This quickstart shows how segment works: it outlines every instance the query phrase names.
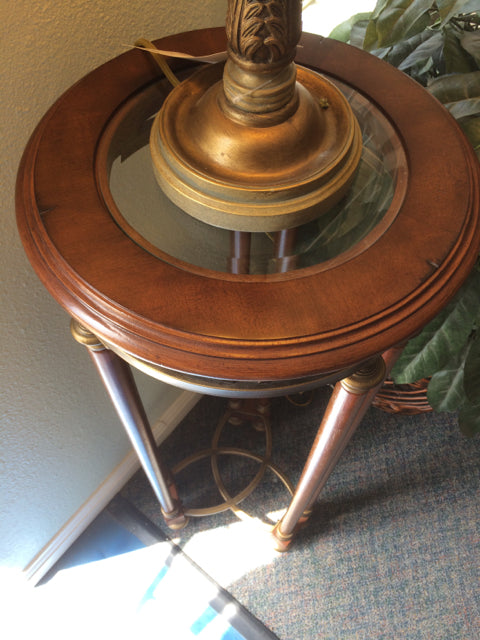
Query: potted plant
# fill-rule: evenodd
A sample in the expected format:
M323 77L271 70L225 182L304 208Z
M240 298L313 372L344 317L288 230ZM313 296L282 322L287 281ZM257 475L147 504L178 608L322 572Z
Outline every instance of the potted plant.
M447 108L457 120L480 159L480 13L479 0L378 0L373 12L357 14L334 29L330 36L366 50L390 63L420 83ZM424 328L422 332L408 343L392 373L394 383L400 385L428 378L427 399L434 411L458 412L460 428L468 436L480 431L480 259L469 278L452 302Z

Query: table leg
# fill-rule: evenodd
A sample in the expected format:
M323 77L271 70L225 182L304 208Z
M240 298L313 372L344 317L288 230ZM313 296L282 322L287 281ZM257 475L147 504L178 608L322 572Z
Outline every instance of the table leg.
M230 231L230 260L229 269L231 273L238 274L248 274L250 270L251 242L251 232Z
M275 235L274 248L274 255L277 272L282 273L295 269L298 256L294 253L294 249L297 233L297 229L295 228L278 231Z
M80 343L86 346L113 404L162 508L162 512L168 526L173 529L182 528L188 521L185 515L172 479L160 457L151 428L140 397L129 365L112 351L104 347L95 335L73 320L71 326L72 335Z
M313 505L358 425L372 402L377 392L401 351L400 347L386 352L383 357L379 356L366 363L358 372L338 382L335 387L293 497L287 511L274 528L273 533L276 549L283 551L287 549L295 533L309 518Z

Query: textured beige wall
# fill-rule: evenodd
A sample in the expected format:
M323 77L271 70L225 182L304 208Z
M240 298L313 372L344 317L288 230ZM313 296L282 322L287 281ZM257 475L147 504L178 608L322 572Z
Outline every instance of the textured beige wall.
M124 46L140 36L153 38L198 27L224 24L226 0L183 0L176 2L164 0L18 0L9 2L4 0L0 4L1 87L0 92L1 153L0 186L1 193L0 276L1 303L0 420L0 568L22 569L93 492L129 450L128 443L96 378L87 354L70 339L67 316L49 296L37 279L26 259L17 234L14 213L14 182L22 151L35 125L54 100L74 82L96 66L124 51ZM139 375L139 381L151 413L174 398L176 391Z

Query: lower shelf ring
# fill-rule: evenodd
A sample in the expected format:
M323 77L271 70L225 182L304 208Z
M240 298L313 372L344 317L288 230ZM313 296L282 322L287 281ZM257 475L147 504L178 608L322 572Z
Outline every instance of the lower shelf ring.
M262 422L265 435L265 455L261 456L240 448L232 447L218 446L221 433L225 425L236 411L227 411L217 425L212 441L211 448L199 451L186 458L175 466L172 471L174 475L180 472L193 463L201 459L210 457L211 461L212 472L216 486L225 502L209 507L184 509L185 516L198 517L217 514L230 509L240 520L258 520L237 507L241 502L251 494L260 483L264 476L267 469L271 470L281 481L292 497L295 489L288 478L271 461L272 441L271 430L269 422L265 417L257 414L249 415L250 418L254 417ZM218 465L218 455L235 455L251 459L260 463L260 468L252 480L243 490L233 497L229 494L222 480ZM272 529L274 525L263 524Z
M294 494L294 487L287 477L279 470L277 466L270 462L266 458L245 450L233 447L223 447L215 449L206 449L193 454L174 467L173 473L177 474L191 464L201 459L209 457L212 459L212 467L215 483L225 502L209 507L184 509L185 516L198 517L217 514L229 509L238 517L243 520L251 520L255 519L237 506L251 494L260 483L267 469L270 469L281 481L287 489L291 496ZM229 495L224 485L219 472L217 462L218 455L236 455L254 460L261 463L260 469L250 483L243 490L233 497Z

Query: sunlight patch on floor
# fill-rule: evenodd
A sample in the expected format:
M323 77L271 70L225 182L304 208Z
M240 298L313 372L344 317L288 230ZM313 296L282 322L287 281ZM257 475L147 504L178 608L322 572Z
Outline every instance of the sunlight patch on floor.
M225 526L210 529L197 533L184 545L183 549L190 558L199 563L206 572L221 585L226 588L234 583L244 575L260 567L265 566L276 560L282 554L274 549L274 544L270 533L260 521L256 520L240 521Z
M108 558L76 566L60 571L44 586L24 589L15 612L10 611L12 622L12 640L42 635L54 639L116 638L117 640L135 637L195 638L221 638L238 611L234 602L226 605L220 614L209 605L218 595L218 586L194 567L186 557L166 541L151 546Z

